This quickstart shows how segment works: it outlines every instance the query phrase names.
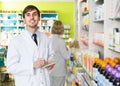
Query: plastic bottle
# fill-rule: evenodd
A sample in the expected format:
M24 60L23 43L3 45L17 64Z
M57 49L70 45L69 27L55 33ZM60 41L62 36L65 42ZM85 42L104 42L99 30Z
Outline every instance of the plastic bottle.
M115 77L115 81L113 83L114 86L120 86L120 72L117 72L114 77Z

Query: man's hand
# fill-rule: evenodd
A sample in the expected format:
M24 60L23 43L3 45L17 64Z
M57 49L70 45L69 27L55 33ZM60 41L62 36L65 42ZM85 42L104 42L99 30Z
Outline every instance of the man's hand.
M35 69L38 68L42 67L45 63L45 60L42 58L38 58L33 64L33 66Z
M49 70L51 70L54 66L55 64L45 67Z

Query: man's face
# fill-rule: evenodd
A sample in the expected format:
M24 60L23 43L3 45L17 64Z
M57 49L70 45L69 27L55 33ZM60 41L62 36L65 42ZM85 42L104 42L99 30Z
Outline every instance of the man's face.
M40 19L40 18L36 10L30 10L32 11L27 11L29 12L25 13L25 16L24 21L27 27L34 28L36 27Z

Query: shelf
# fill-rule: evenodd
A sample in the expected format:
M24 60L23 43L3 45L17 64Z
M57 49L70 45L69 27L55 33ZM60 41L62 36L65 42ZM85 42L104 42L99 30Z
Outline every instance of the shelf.
M120 20L120 17L115 17L113 18L108 18L111 20Z
M105 1L103 0L94 0L94 2L98 4L101 4Z
M88 0L80 0L80 2L86 2Z
M23 24L22 13L21 14L19 13L0 13L0 29L1 33L0 31L1 35L0 36L3 36L1 37L0 38L1 38L0 41L1 45L3 45L7 46L10 40L14 37L22 32L23 29L24 31L25 27Z
M104 22L104 20L102 19L98 20L94 20L93 22Z
M56 18L44 18L40 20L43 21L47 21L52 20L56 20Z
M93 43L100 46L104 47L104 43L96 41L93 42Z
M118 51L113 48L108 48L111 50L115 52L120 53L120 50L118 50Z
M87 16L85 15L89 14L89 11L84 11L86 12L82 12L82 16Z
M89 76L92 80L93 79L93 75L80 63L78 63L84 70Z
M64 28L64 30L70 30L70 28Z
M54 11L42 11L40 15L41 19L40 22L41 20L41 25L40 23L41 27L41 30L42 28L43 32L50 32L51 30L52 25L55 19L56 21L58 18L58 14ZM49 29L49 30L48 31L48 29Z
M50 27L52 26L46 25L40 25L43 27Z
M116 44L112 45L109 45L108 49L109 49L115 52L120 53L120 45L114 45Z
M66 32L63 34L67 34L70 35L70 32Z
M69 39L69 37L60 37L64 39Z
M18 21L23 21L23 19L18 19Z
M0 27L18 27L15 25L1 25Z
M18 21L15 19L2 19L1 17L0 21Z

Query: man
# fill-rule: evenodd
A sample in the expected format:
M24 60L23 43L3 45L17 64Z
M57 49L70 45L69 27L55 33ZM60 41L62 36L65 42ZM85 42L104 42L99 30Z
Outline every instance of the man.
M47 37L44 33L41 33L37 31L37 26L39 22L40 18L40 14L39 9L32 5L28 5L24 10L23 12L23 16L24 22L26 26L25 31L16 37L12 40L11 41L8 46L7 59L7 63L6 61L7 66L7 70L8 72L13 74L15 79L15 86L50 86L49 80L48 69L50 69L53 67L44 68L40 68L47 63L49 58L52 58L54 52L53 52L49 43L49 41Z

